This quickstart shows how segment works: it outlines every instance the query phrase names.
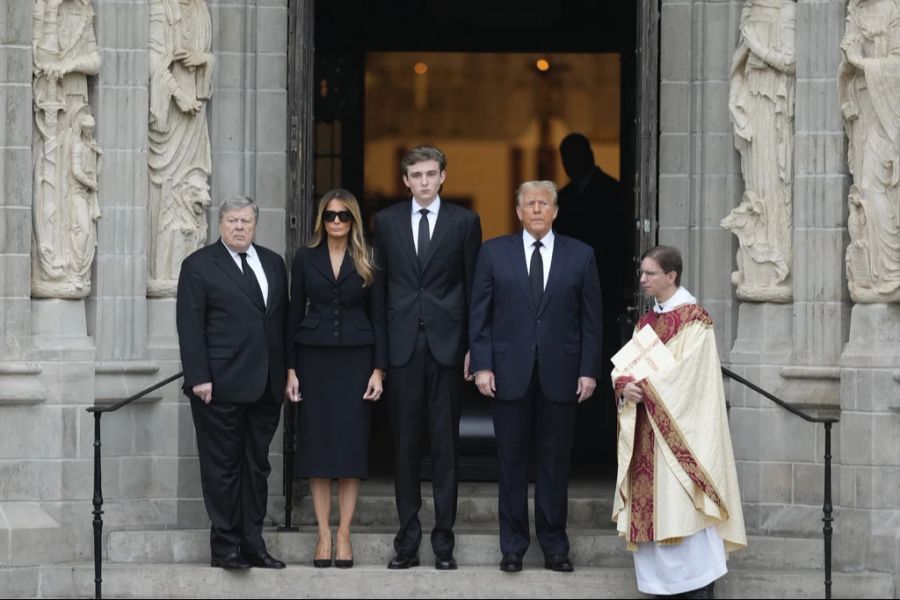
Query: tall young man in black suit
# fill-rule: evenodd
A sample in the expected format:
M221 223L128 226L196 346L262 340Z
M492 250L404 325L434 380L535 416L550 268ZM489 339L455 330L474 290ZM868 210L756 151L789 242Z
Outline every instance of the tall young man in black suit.
M268 460L268 449L278 424L286 381L283 335L288 296L284 261L278 254L253 243L259 210L250 198L231 198L222 203L219 213L221 239L191 254L182 263L177 294L177 324L184 377L184 390L190 401L197 439L204 500L211 522L211 566L230 569L261 568L284 568L285 564L268 554L262 532L268 497L267 478L271 470Z
M593 249L580 241L553 233L552 225L557 213L556 186L550 181L530 181L519 186L516 210L524 231L486 241L480 252L476 267L470 317L471 366L479 392L492 399L493 417L500 467L499 484L501 571L519 572L530 541L527 498L529 455L533 447L536 464L535 528L548 570L572 572L566 529L569 467L577 404L592 396L601 366L602 315L601 295Z
M393 433L395 491L400 527L394 542L396 554L387 567L400 570L418 565L422 529L418 514L421 504L420 477L420 442L422 424L427 422L431 448L435 513L435 525L430 536L437 569L455 569L453 528L457 506L457 451L462 384L468 370L467 318L474 267L482 235L479 217L471 211L440 200L439 192L446 176L446 158L437 148L421 146L410 151L401 161L401 175L413 198L378 212L374 227L377 265L385 271L382 281L385 300L389 363L387 380L389 413Z

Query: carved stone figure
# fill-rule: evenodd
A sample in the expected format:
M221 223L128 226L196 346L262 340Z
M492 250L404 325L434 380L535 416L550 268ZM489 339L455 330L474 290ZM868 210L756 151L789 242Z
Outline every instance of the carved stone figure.
M851 241L846 254L847 279L852 300L861 303L877 303L900 302L900 102L900 0L849 0L845 33L841 44L842 60L839 70L839 89L842 115L848 140L848 162L853 181L848 198L849 208L848 227Z
M100 151L92 137L94 122L88 102L87 76L98 74L100 66L100 56L93 28L94 13L89 0L35 0L33 12L33 79L35 130L33 147L34 161L33 246L32 293L34 297L83 298L90 293L90 269L96 246L96 219L100 217L96 194Z
M214 58L210 52L212 39L211 20L205 0L150 0L149 58L150 72L149 165L151 186L149 204L150 239L148 296L175 296L181 259L205 243L207 228L205 209L209 204L208 179L211 173L211 149L206 118L206 104L211 96Z
M740 24L740 43L733 57L729 105L734 131L735 146L740 151L745 190L741 203L720 224L737 235L740 245L737 256L738 270L731 275L740 299L752 301L787 302L793 297L789 278L792 256L792 178L795 69L794 45L795 31L795 2L791 0L748 0L743 7Z

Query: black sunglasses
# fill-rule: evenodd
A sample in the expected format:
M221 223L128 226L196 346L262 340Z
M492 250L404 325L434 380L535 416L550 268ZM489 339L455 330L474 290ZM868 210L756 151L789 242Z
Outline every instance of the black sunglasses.
M337 211L325 210L323 213L323 221L330 223L334 222L335 218L339 219L341 223L349 223L352 219L352 213L348 210Z

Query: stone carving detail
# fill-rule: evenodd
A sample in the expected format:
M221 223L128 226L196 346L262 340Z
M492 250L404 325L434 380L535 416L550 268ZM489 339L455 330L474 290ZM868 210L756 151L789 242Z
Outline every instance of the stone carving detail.
M160 297L175 296L181 260L205 243L207 232L206 209L210 203L208 179L211 173L211 149L206 116L206 104L211 96L215 57L211 54L212 30L210 15L205 0L150 0L149 56L150 78L149 151L150 194L149 205L150 241L148 295Z
M98 74L101 60L93 28L94 14L90 0L35 0L33 11L33 85L35 134L33 139L34 175L32 274L32 293L33 297L84 298L91 292L90 271L97 243L96 221L100 216L97 193L101 151L93 139L94 121L88 101L87 76Z
M789 276L792 257L792 176L795 67L794 45L795 33L795 2L791 0L748 0L743 7L740 23L740 43L733 57L729 103L736 147L740 153L745 189L740 205L721 221L721 226L737 235L740 246L737 255L738 270L731 275L739 299L751 301L789 302L793 296Z
M839 70L839 89L842 115L848 142L848 163L853 179L848 198L849 209L848 228L851 241L846 254L847 279L852 300L861 303L877 303L900 302L900 102L900 3L896 0L849 0L845 33L841 44L842 60Z

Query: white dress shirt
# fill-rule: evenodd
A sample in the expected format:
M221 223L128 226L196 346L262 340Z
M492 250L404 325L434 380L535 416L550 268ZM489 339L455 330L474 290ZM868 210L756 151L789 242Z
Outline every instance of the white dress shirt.
M541 240L542 245L540 249L543 266L544 275L543 280L544 289L546 289L550 271L555 237L551 229ZM526 269L530 277L531 257L535 249L534 244L536 240L527 230L523 230L523 239L526 263Z
M259 284L263 297L264 304L267 305L268 295L268 282L262 265L254 245L252 243L246 252L247 256L247 263L253 271ZM224 242L222 242L232 257L240 271L243 272L242 261L239 253L233 250L229 247Z
M421 206L414 197L411 203L412 207L411 222L414 245L418 254L418 232L419 222L423 216L419 211L424 208L430 211L427 213L429 229L429 240L433 239L434 230L441 203L440 197L438 195L433 202L427 207Z

